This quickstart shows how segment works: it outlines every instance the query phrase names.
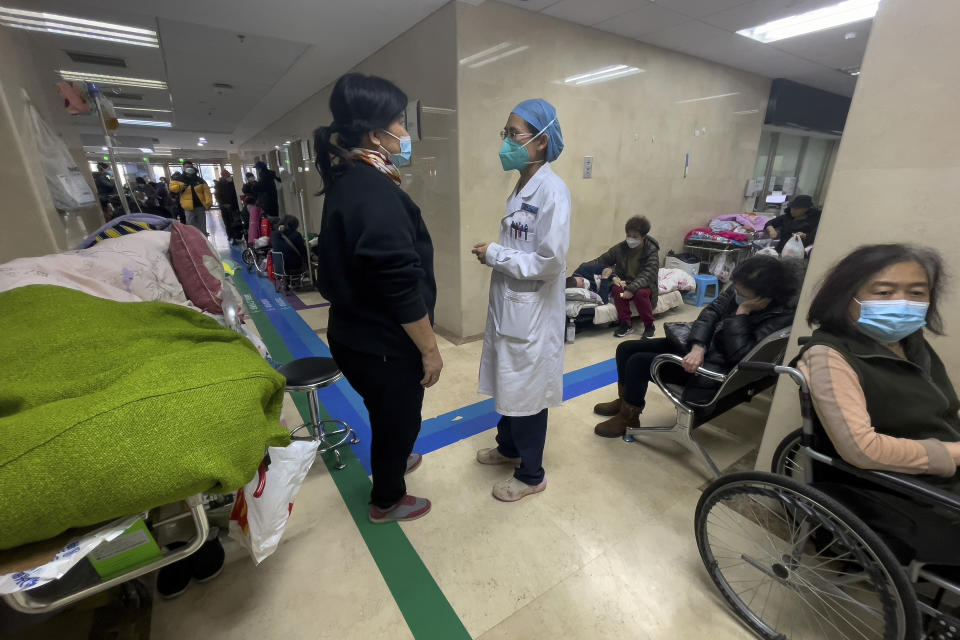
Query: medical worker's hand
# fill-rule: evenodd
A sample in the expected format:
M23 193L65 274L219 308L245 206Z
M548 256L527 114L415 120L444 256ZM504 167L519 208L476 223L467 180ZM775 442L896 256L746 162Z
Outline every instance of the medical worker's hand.
M472 252L477 258L480 263L486 265L486 254L489 247L491 243L484 243L475 245Z
M439 381L443 365L443 361L438 348L435 347L422 355L422 362L424 370L424 377L421 381L421 385L428 389Z
M700 345L695 345L683 360L682 367L687 373L696 373L697 369L702 366L706 350L704 346Z

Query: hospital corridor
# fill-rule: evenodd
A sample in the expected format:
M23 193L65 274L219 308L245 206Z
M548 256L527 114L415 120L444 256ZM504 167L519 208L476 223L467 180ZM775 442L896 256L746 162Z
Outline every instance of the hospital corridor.
M0 638L14 640L402 640L628 639L933 640L960 638L960 359L957 237L950 211L960 195L958 2L945 0L286 0L265 4L241 0L0 0L0 186Z

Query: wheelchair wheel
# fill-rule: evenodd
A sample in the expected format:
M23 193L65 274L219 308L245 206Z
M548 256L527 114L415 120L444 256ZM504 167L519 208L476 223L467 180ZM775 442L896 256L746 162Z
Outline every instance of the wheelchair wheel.
M818 490L782 476L755 472L729 474L711 484L703 493L696 509L695 530L699 551L709 575L738 617L759 637L772 640L919 640L920 620L915 593L893 554L873 531L845 507Z
M252 271L256 264L256 257L254 253L252 248L246 247L242 253L242 260L246 267L248 272L252 272Z
M786 476L803 482L805 469L809 463L808 458L801 443L802 429L797 429L785 437L778 446L774 454L771 466L771 471L776 474Z

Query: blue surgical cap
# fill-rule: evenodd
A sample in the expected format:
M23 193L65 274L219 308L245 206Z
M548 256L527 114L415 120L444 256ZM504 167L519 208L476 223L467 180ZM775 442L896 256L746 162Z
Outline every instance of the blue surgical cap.
M521 103L511 111L522 118L539 132L543 131L548 137L547 162L554 162L560 155L564 148L562 133L556 110L551 104L542 99L532 99Z

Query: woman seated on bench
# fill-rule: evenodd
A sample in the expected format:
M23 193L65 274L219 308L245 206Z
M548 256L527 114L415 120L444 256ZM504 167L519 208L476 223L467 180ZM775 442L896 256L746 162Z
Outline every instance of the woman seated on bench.
M808 322L819 327L800 353L798 368L806 375L819 421L841 459L856 467L910 474L927 474L924 480L948 490L958 492L960 453L960 401L942 362L924 336L923 327L938 335L943 329L937 303L942 294L943 262L934 250L899 244L863 246L840 261L826 277L809 310ZM954 542L960 523L957 516L937 515L936 510L917 506L906 498L863 486L859 482L817 485L835 495L888 540L899 540L910 548L923 550L925 562L960 564L960 554Z
M717 390L717 383L695 375L696 370L701 366L724 374L738 363L762 340L771 334L792 325L795 309L793 299L799 287L795 270L773 257L757 256L741 262L732 275L732 285L705 308L691 326L686 346L667 339L634 340L620 344L616 354L619 398L611 402L595 405L595 413L612 418L595 426L595 434L610 438L624 436L628 427L639 427L650 377L651 363L658 354L671 353L685 356L682 368L673 366L662 369L662 379L667 382L685 385L684 399L707 402Z

